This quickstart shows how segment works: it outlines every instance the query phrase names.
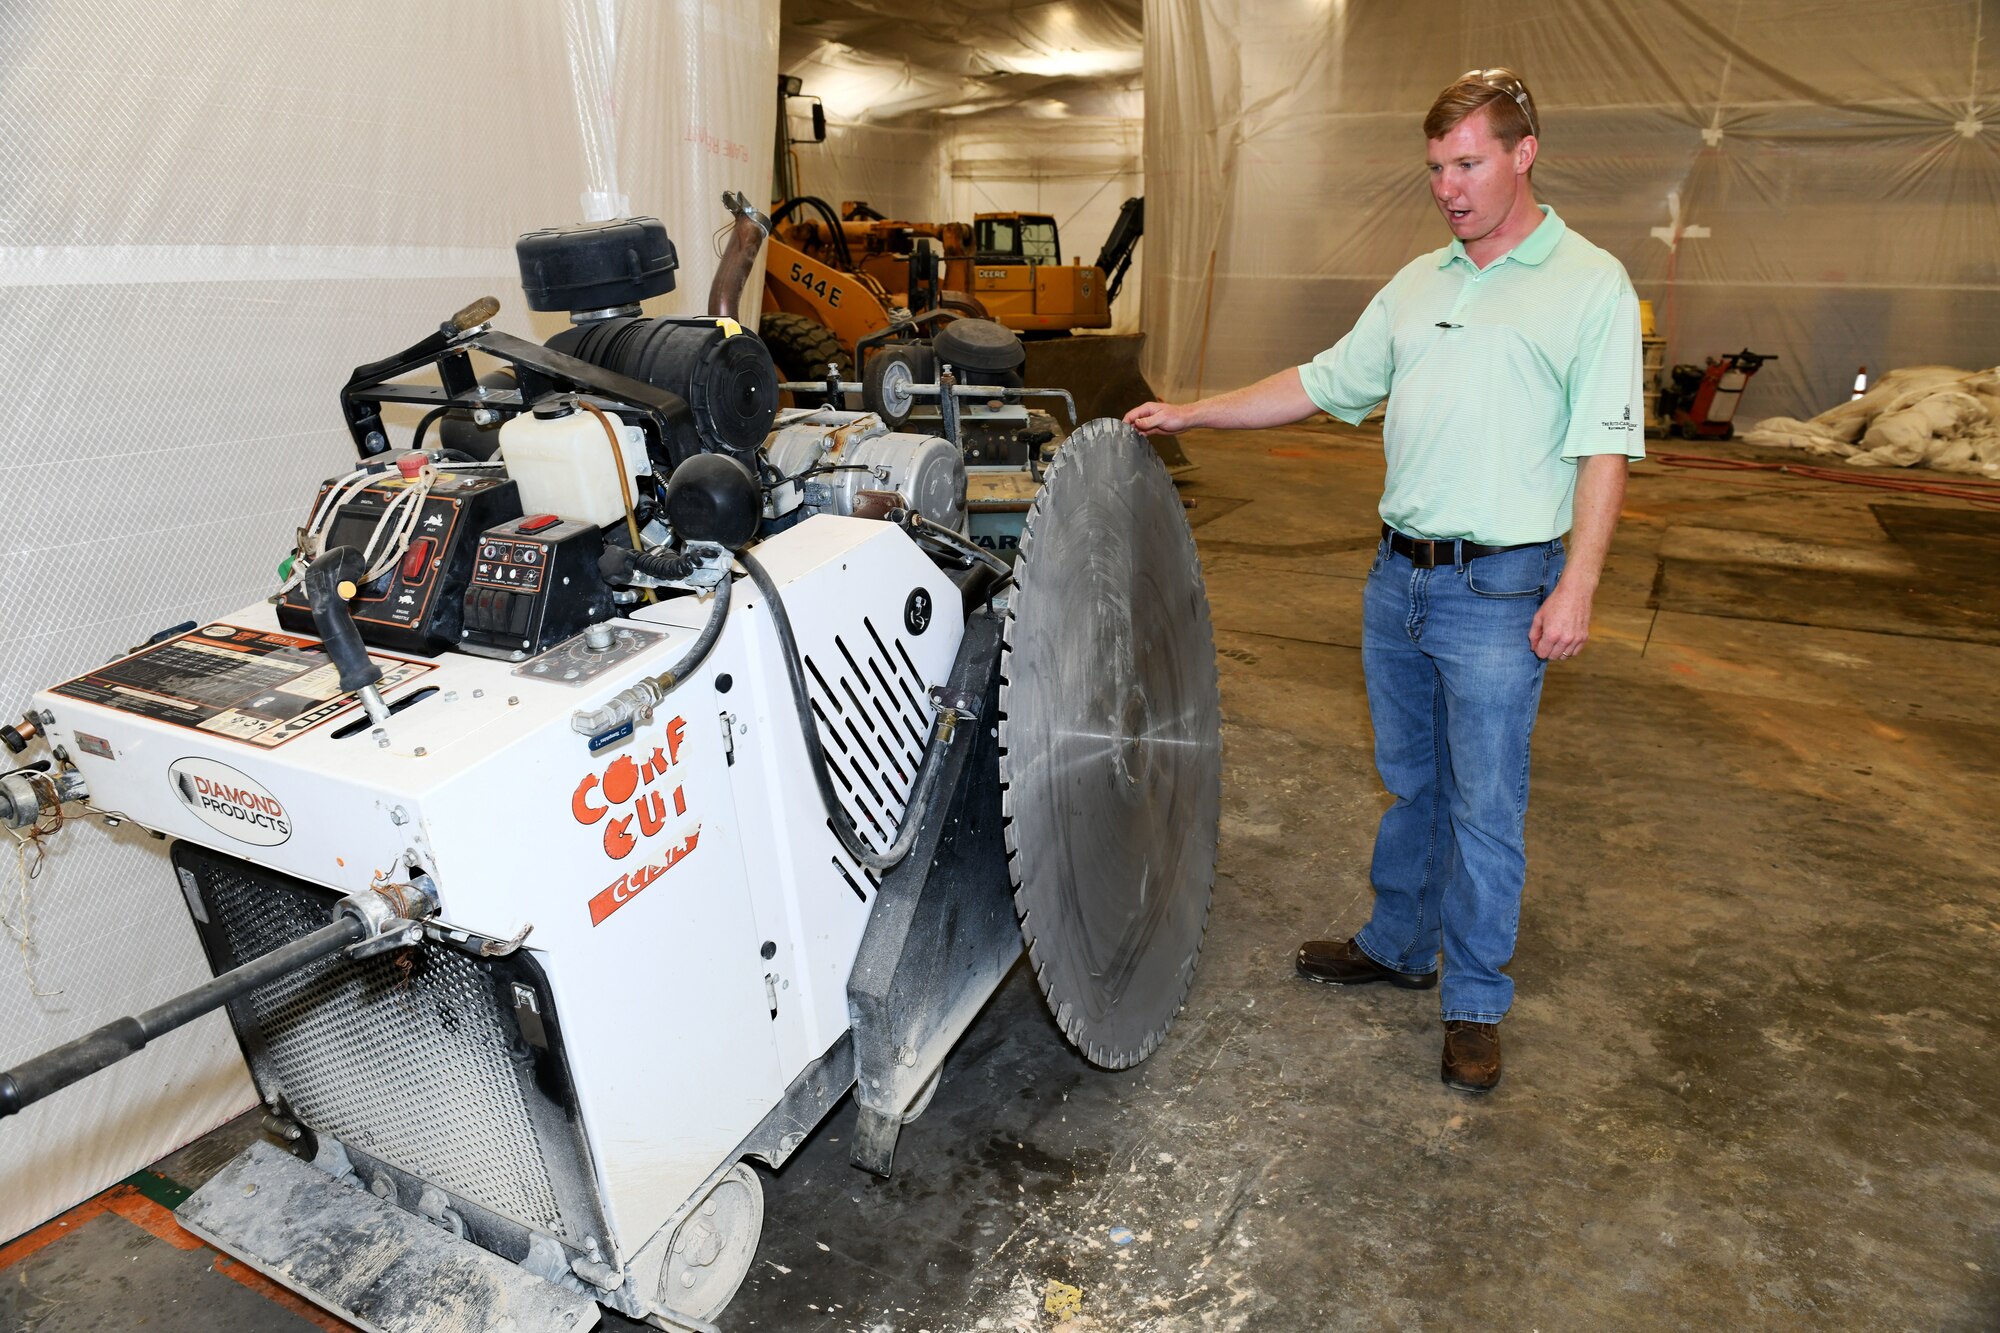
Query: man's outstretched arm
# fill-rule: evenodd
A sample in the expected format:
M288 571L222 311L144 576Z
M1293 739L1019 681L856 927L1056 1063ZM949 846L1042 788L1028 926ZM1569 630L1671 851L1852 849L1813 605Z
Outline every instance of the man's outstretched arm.
M1298 369L1291 366L1249 386L1182 405L1148 401L1126 413L1124 420L1146 434L1175 433L1197 428L1250 429L1284 425L1304 420L1320 410L1305 391Z

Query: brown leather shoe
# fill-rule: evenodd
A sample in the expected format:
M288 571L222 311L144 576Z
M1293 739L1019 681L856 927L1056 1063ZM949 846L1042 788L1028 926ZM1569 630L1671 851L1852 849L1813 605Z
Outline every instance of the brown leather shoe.
M1442 1079L1447 1086L1460 1091L1479 1093L1490 1091L1500 1081L1502 1070L1501 1049L1497 1024L1458 1020L1446 1021L1442 1063Z
M1402 972L1382 966L1358 947L1352 939L1334 941L1318 940L1305 942L1298 950L1296 969L1306 979L1327 984L1356 985L1387 981L1401 989L1430 989L1438 984L1437 972L1418 974Z

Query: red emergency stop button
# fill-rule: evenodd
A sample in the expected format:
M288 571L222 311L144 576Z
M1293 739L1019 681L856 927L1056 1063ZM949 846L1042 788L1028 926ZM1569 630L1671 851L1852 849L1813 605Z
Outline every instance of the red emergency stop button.
M540 514L524 518L517 525L517 531L523 534L531 534L553 526L561 521L558 515L550 514Z
M419 537L411 542L401 566L402 581L406 584L415 584L421 582L427 572L435 546L435 540L429 537Z
M430 461L423 453L413 452L404 455L397 460L397 466L401 476L414 479Z

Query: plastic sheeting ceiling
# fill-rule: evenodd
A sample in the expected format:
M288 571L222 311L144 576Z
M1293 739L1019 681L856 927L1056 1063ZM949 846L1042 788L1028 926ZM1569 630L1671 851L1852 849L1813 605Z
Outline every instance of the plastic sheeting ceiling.
M1453 0L1146 0L1147 366L1157 388L1174 395L1233 387L1307 358L1339 338L1369 298L1404 262L1449 240L1426 191L1421 120L1435 92L1467 68L1507 64L1524 74L1544 124L1535 188L1581 233L1618 256L1656 310L1674 362L1745 348L1780 356L1750 384L1742 414L1804 416L1844 398L1859 366L1992 365L2000 355L2000 37L1994 4L1965 0L1892 7L1862 0L1603 3L1599 0L1521 0L1504 5Z
M863 200L892 219L969 221L980 211L1040 211L1056 217L1065 257L1094 260L1126 198L1143 193L1140 0L1004 0L975 7L935 0L785 0L781 56L786 72L801 78L804 93L822 98L829 123L827 143L795 148L801 191L830 201ZM1116 332L1137 329L1146 243L1142 243L1112 314Z
M262 0L12 2L0 8L0 351L10 390L0 401L0 486L9 519L0 557L0 710L12 717L32 691L90 667L167 625L220 614L267 594L315 483L352 457L334 395L350 368L408 344L476 295L501 297L500 325L522 334L558 326L523 309L510 246L519 232L626 209L662 217L680 252L679 290L649 305L659 314L703 309L726 187L761 195L770 179L778 34L777 0L445 0L409 6L291 5ZM19 1059L198 983L208 972L160 846L129 826L65 828L24 901L8 843L0 840L0 1065ZM0 1126L0 1240L26 1229L251 1104L253 1093L219 1014Z

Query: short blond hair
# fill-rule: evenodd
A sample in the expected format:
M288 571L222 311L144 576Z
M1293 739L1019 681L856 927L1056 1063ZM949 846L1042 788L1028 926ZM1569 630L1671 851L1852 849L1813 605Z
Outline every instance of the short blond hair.
M1509 68L1497 67L1469 71L1441 91L1423 122L1426 139L1438 140L1482 108L1491 107L1492 131L1509 152L1525 137L1538 134L1538 119L1532 97L1522 79Z

